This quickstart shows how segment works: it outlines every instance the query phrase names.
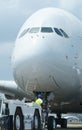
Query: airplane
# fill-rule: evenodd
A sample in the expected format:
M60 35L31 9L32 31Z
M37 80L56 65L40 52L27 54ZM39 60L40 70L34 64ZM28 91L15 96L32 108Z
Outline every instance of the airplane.
M21 28L18 34L13 52L12 58L11 62L12 62L13 73L14 79L16 81L0 81L0 91L6 94L7 97L18 98L22 98L24 97L32 99L37 98L38 94L42 94L43 96L43 100L46 100L47 104L51 104L51 112L53 112L57 114L57 123L60 123L62 128L67 126L66 120L62 121L61 116L62 113L66 113L70 112L77 113L82 113L82 22L75 16L68 12L61 9L50 7L47 8L44 8L39 10L29 17Z

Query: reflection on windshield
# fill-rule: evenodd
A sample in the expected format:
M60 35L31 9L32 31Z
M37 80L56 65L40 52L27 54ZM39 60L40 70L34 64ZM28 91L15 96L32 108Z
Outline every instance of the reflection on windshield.
M27 28L29 29L25 29L20 35L19 38L23 37L29 30L31 28Z
M51 27L41 27L41 32L44 33L52 33L53 31Z
M54 28L55 32L59 35L63 37L63 35L59 30L58 28Z
M34 27L30 29L29 33L38 33L40 29L39 27Z
M70 38L69 37L64 30L60 29L59 29L63 34L66 38Z

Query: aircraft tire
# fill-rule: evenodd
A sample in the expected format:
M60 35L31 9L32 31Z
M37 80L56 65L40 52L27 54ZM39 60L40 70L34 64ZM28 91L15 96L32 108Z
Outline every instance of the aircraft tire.
M21 108L17 108L14 116L14 130L23 130L24 128L24 119Z
M54 130L56 127L56 122L54 117L53 116L49 116L48 119L48 125L47 126L48 130Z
M67 119L62 119L61 124L61 128L67 128Z
M32 125L33 129L31 130L41 130L41 123L39 111L40 110L36 109L34 114L33 121L33 127Z

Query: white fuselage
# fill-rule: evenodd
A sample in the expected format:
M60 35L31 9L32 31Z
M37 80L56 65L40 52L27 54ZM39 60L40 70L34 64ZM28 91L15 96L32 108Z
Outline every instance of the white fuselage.
M39 92L53 92L58 102L71 100L78 99L77 97L79 96L82 84L82 37L81 39L82 33L82 24L77 18L70 14L66 12L59 9L53 8L46 8L35 13L27 20L21 29L16 40L15 48L13 53L12 60L13 69L14 77L16 82L23 90L32 94L34 92L32 91ZM61 32L63 34L57 34L53 28L62 29L68 36L69 37L65 37L63 33ZM41 32L42 27L44 30L45 26L47 28L49 27L53 30L50 32ZM25 33L22 31L27 31L24 29L26 29L30 30ZM33 32L32 28L33 29L39 30Z

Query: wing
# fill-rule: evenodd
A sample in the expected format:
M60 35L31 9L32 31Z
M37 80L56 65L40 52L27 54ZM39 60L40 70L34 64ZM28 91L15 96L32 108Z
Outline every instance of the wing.
M29 99L33 98L32 97L31 95L26 93L18 86L17 85L14 81L7 81L1 80L0 83L0 92L4 93L7 98L16 98L23 99L25 97Z

